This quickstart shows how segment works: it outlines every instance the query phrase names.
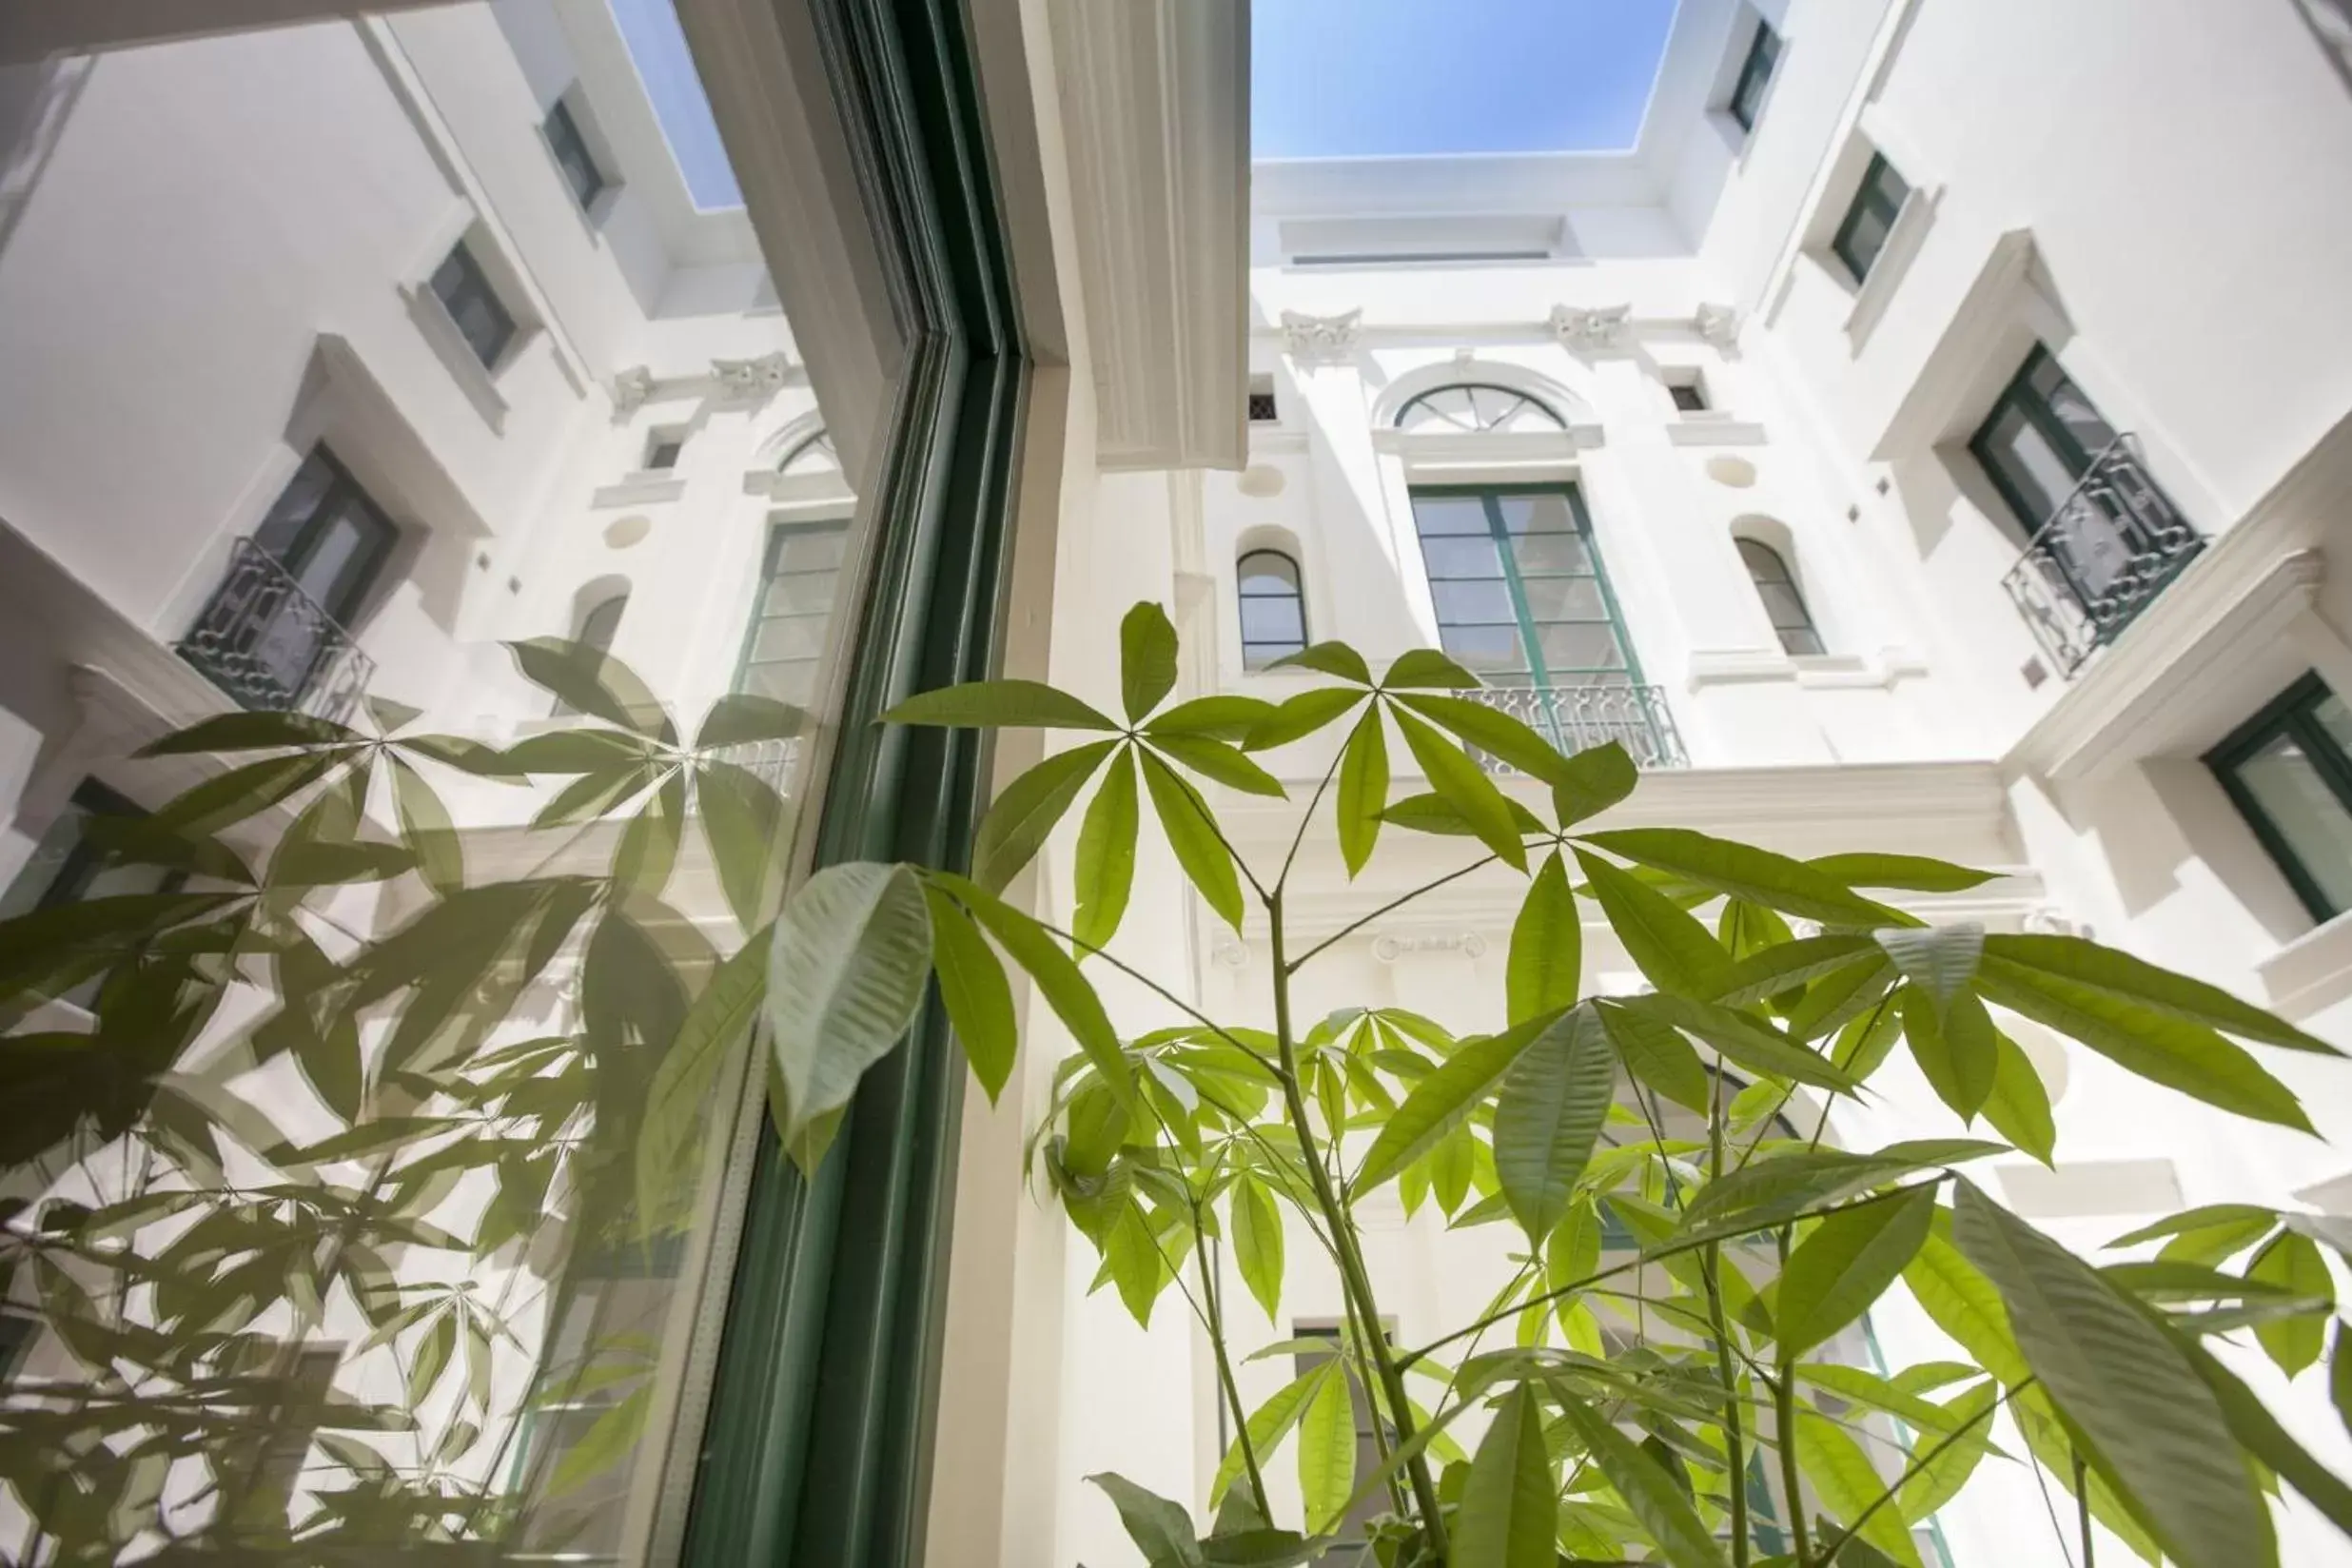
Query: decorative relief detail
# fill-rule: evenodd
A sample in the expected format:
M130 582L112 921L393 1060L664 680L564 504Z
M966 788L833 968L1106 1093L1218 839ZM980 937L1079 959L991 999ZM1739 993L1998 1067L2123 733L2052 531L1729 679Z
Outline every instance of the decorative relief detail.
M712 375L723 395L733 398L761 398L782 388L792 377L795 367L787 355L779 351L750 360L713 359Z
M616 412L624 416L632 414L653 397L657 389L657 380L647 365L639 364L619 371L613 379L610 390Z
M1246 966L1249 956L1246 945L1226 931L1220 930L1214 932L1211 942L1211 958L1214 963L1237 969Z
M1741 323L1737 307L1728 304L1703 303L1697 306L1693 319L1694 329L1702 339L1720 349L1730 349L1735 345Z
M2057 905L2043 905L2029 911L2021 917L2020 925L2027 932L2073 936L2089 940L2095 937L2093 928L2087 923L2075 920Z
M1548 321L1555 335L1565 347L1580 353L1625 347L1631 337L1631 304L1603 307L1554 306Z
M1335 316L1314 316L1292 310L1282 311L1280 322L1285 351L1301 367L1343 363L1353 356L1362 339L1362 311L1360 307Z
M1375 957L1383 963L1392 963L1408 954L1431 952L1457 952L1475 960L1486 953L1487 942L1483 935L1474 931L1382 931L1373 938L1372 949Z

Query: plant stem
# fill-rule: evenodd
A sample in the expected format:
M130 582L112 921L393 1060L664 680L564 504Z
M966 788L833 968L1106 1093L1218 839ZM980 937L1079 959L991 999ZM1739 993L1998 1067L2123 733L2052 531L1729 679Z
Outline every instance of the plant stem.
M1377 1365L1396 1426L1401 1447L1415 1435L1401 1372L1381 1327L1376 1298L1356 1242L1352 1219L1320 1159L1313 1157L1315 1132L1299 1084L1296 1045L1290 1018L1289 970L1285 963L1282 897L1279 891L1266 899L1270 934L1276 1030L1283 1092L1288 1116L1309 1157L1304 1160L1317 1202L1331 1230L1343 1288L1361 1321L1371 1325L1373 1333L1365 1348ZM1424 1457L1417 1453L1407 1465L1417 1508L1439 1564L1446 1559L1445 1531L1437 1492Z
M1724 1401L1724 1426L1730 1479L1730 1504L1734 1568L1747 1568L1750 1558L1747 1460L1737 1388L1718 1281L1720 1242L1711 1242L1704 1247L1702 1273ZM1723 1116L1721 1063L1717 1062L1711 1095L1710 1136L1710 1180L1721 1179L1723 1163Z
M1812 1560L1810 1535L1803 1506L1796 1449L1796 1413L1793 1366L1784 1361L1774 1387L1782 1486L1789 1513L1796 1568L1808 1568Z
M2093 1550L2091 1506L2087 1486L2087 1465L2079 1451L2070 1450L2074 1485L2078 1505L2078 1515L2083 1568L2093 1568Z
M1902 1476L1869 1505L1831 1541L1814 1568L1833 1568L1847 1544L1857 1538L1859 1531L1878 1511L1895 1499L1900 1489L1950 1448L1965 1439L1973 1428L1989 1421L1995 1411L2038 1381L2035 1376L2029 1374L1982 1411L1965 1421L1925 1453L1914 1458Z
M1262 1471L1248 1429L1247 1413L1242 1401L1226 1346L1215 1269L1207 1254L1200 1212L1195 1205L1193 1236L1197 1264L1201 1271L1204 1316L1214 1354L1221 1388L1232 1410L1252 1494L1261 1518L1271 1520L1272 1513Z

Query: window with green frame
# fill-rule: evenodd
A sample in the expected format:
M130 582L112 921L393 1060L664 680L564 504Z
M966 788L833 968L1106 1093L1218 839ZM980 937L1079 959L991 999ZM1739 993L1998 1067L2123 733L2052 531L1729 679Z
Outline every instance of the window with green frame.
M1589 519L1576 485L1419 488L1412 491L1412 505L1443 650L1492 685L1543 688L1638 685L1639 670L1591 534Z
M843 569L850 523L848 518L772 523L763 561L759 597L755 603L738 662L735 690L772 697L805 709L816 699L815 683L829 636L829 625Z
M1782 41L1772 26L1759 17L1727 107L1731 115L1743 130L1753 133L1782 49Z
M1856 284L1862 284L1882 253L1911 187L1881 152L1873 152L1861 183L1833 240L1832 250L1845 264Z
M2028 541L2048 521L2099 455L2117 440L2118 433L2044 345L2036 343L1970 441L1970 448L2012 513L2023 541Z
M2323 922L2352 908L2352 710L2314 673L2302 678L2208 754L2205 762L2316 921Z

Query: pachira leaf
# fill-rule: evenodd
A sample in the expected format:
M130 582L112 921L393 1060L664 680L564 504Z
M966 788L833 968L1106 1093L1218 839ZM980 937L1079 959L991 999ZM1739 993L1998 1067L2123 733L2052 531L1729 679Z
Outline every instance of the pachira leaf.
M2283 1428L2266 1405L2246 1385L2192 1339L2176 1333L2172 1340L2212 1391L2233 1434L2252 1456L2293 1487L2342 1530L2352 1535L2352 1488L2319 1461ZM2352 1363L2342 1356L2343 1325L2339 1322L2330 1364L2332 1382L2352 1378ZM2345 1401L2336 1399L2341 1415Z
M1042 682L1021 679L1000 679L958 684L915 695L881 715L881 722L979 729L1038 727L1112 732L1122 726L1085 702Z
M2306 1236L2286 1229L2257 1252L2246 1270L2247 1279L2294 1296L2315 1299L2332 1305L2335 1296L2333 1278L2317 1245ZM2254 1325L2255 1337L2274 1363L2291 1379L2319 1360L2325 1335L2326 1318L2315 1315L2276 1319Z
M190 787L146 818L142 825L152 835L196 837L212 834L271 808L323 780L346 762L343 754L323 750L274 756L245 764Z
M1214 814L1197 790L1147 752L1140 757L1145 782L1165 835L1182 869L1214 912L1238 931L1245 909L1237 869L1230 852L1216 828Z
M1915 989L1932 1002L1939 1016L1974 980L1985 944L1985 932L1979 924L1964 923L1933 928L1888 928L1873 933L1879 947Z
M2307 1299L2286 1284L2231 1275L2205 1265L2180 1260L2160 1259L2102 1264L2099 1271L2118 1287L2146 1302L2217 1301L2248 1299L2292 1301ZM2324 1303L2328 1292L2323 1291L2315 1300Z
M1264 1461L1300 1421L1308 1401L1326 1381L1338 1373L1336 1358L1320 1360L1259 1406L1247 1419L1245 1426L1253 1449ZM1212 1506L1219 1504L1247 1467L1242 1444L1237 1441L1228 1450L1213 1481L1209 1499Z
M1615 1096L1617 1062L1597 1010L1587 1004L1558 1014L1519 1054L1502 1082L1494 1120L1493 1147L1497 1175L1510 1210L1538 1247L1564 1215L1588 1164Z
M1899 992L1904 1030L1914 1059L1940 1099L1966 1122L1972 1121L1993 1090L1999 1061L1997 1037L1981 1002L1964 992L1940 1018L1935 999L1914 981Z
M1899 854L1858 853L1813 857L1805 864L1849 887L1935 892L1965 892L1995 878L1999 873L1973 869L1928 857Z
M1626 1068L1633 1077L1667 1100L1702 1115L1708 1114L1712 1081L1694 1046L1675 1028L1648 1014L1633 1010L1611 999L1595 999L1595 1005Z
M1386 806L1380 813L1382 819L1411 831L1462 837L1476 836L1476 831L1459 810L1436 793L1423 793L1399 798ZM1513 821L1523 836L1540 835L1547 831L1534 813L1510 795L1503 796Z
M1343 642L1325 641L1313 644L1301 651L1272 661L1267 669L1303 668L1336 676L1360 686L1370 687L1373 681L1368 666L1361 655Z
M635 1157L638 1217L642 1220L664 1212L681 1182L683 1154L696 1144L715 1082L735 1049L749 1033L764 1002L770 953L769 932L762 931L714 970L687 1012L676 1039L655 1068L645 1094L645 1113L638 1128Z
M1801 862L1764 850L1684 829L1652 828L1615 830L1582 835L1582 840L1619 857L1732 896L1833 926L1873 927L1903 918Z
M2191 1261L2218 1262L2270 1232L2281 1217L2280 1211L2258 1205L2233 1203L2200 1205L2135 1228L2107 1244L2110 1249L2138 1245L2144 1242L2225 1227L2244 1230L2244 1240L2217 1257L2200 1257Z
M1084 1051L1119 1107L1131 1115L1139 1113L1133 1073L1102 1003L1074 960L1040 924L966 878L943 872L929 872L925 879L951 894L1028 974Z
M1334 810L1337 834L1343 861L1351 879L1361 872L1371 857L1381 829L1389 785L1389 767L1383 721L1379 704L1369 706L1349 735L1341 758Z
M1467 1568L1553 1568L1558 1560L1557 1545L1558 1493L1544 1438L1541 1407L1531 1387L1522 1382L1502 1401L1472 1459L1457 1514L1452 1543L1453 1560Z
M1865 1312L1902 1273L1930 1233L1935 1207L1933 1189L1922 1187L1900 1199L1844 1211L1825 1219L1790 1255L1777 1286L1774 1309L1776 1334L1783 1359L1793 1361L1834 1336Z
M625 891L625 894L657 899L668 884L683 834L686 807L686 775L683 770L672 770L623 831L612 866L616 887Z
M739 926L748 932L763 925L780 901L787 872L790 810L776 789L758 774L731 762L705 757L696 767L695 784L696 810L724 896Z
M815 1119L847 1104L864 1071L894 1046L913 1020L931 966L931 933L920 881L904 866L854 862L826 868L811 877L787 904L774 928L764 1003L770 1026L774 1085L781 1091L781 1132L789 1143Z
M1906 1523L1921 1524L1956 1496L1991 1447L1989 1411L1999 1398L1998 1384L1989 1379L1972 1385L1938 1409L1944 1426L1928 1425L1924 1429L1962 1433L1960 1439L1931 1457L1923 1457L1921 1467L1899 1485L1896 1506Z
M2080 937L2021 932L1989 936L1985 940L1985 952L2021 970L2124 997L2143 1007L2224 1032L2287 1049L2329 1055L2342 1055L2339 1049L2224 990Z
M1572 1006L1578 999L1581 970L1581 928L1575 898L1558 852L1552 852L1532 880L1512 931L1506 969L1507 1019L1514 1024Z
M1990 951L1981 963L1976 989L1983 997L2062 1032L2140 1076L2175 1088L2227 1111L2307 1132L2313 1130L2295 1095L2243 1049L2203 1025L2141 1005L2116 992L2082 986L2043 970L2030 970Z
M1480 839L1501 860L1522 872L1527 864L1520 831L1506 798L1486 773L1457 745L1401 709L1392 707L1390 712L1412 755L1435 793L1460 814Z
M658 754L640 736L611 730L580 728L530 735L505 750L502 762L508 773L519 774L602 774L619 770L643 770Z
M545 637L505 643L521 676L555 696L567 707L666 744L676 743L676 733L665 710L640 678L626 664L595 645L571 639Z
M1155 601L1138 601L1121 620L1121 691L1124 710L1129 724L1140 724L1174 687L1177 678L1178 637L1165 610Z
M1276 705L1258 698L1228 695L1215 695L1192 699L1158 714L1142 727L1147 735L1199 735L1230 742L1245 742L1252 730L1274 715Z
M1240 738L1245 750L1255 752L1273 749L1292 743L1327 726L1366 700L1367 694L1361 689L1321 687L1296 694L1274 706Z
M1085 1478L1107 1494L1117 1508L1126 1530L1152 1568L1204 1568L1204 1559L1189 1512L1181 1504L1161 1497L1112 1472L1102 1472Z
M461 844L449 813L436 792L415 768L397 755L388 757L395 807L402 843L406 846L426 884L444 897L465 886Z
M941 889L926 883L924 892L931 922L934 970L950 1021L974 1074L992 1104L1009 1080L1017 1055L1018 1033L1017 1017L1009 983L1000 961L973 921Z
M1982 1113L1996 1131L2025 1152L2048 1166L2054 1154L2055 1126L2048 1091L2030 1059L2015 1041L1996 1031L1993 1085L1982 1107Z
M1135 864L1139 812L1135 766L1131 751L1113 758L1083 820L1075 856L1073 935L1088 948L1100 949L1107 944L1116 931L1129 898Z
M1358 1196L1370 1191L1428 1152L1455 1131L1502 1081L1523 1050L1557 1018L1534 1019L1493 1036L1464 1041L1446 1061L1419 1082L1395 1113L1383 1124L1351 1183L1351 1192Z
M1307 1401L1300 1425L1297 1464L1308 1532L1322 1535L1334 1527L1343 1513L1355 1481L1356 1434L1348 1375L1342 1362L1328 1363L1329 1373Z
M1153 747L1166 757L1205 777L1247 794L1284 799L1287 794L1282 783L1237 749L1224 742L1200 736L1175 735L1154 738Z
M1778 995L1851 967L1882 962L1875 941L1864 934L1832 933L1774 943L1743 955L1726 974L1727 990L1708 999L1736 1005Z
M1622 999L1618 1005L1691 1034L1731 1061L1754 1072L1798 1082L1837 1092L1853 1092L1856 1083L1824 1057L1745 1013L1715 1004L1661 992Z
M365 737L344 726L307 715L290 712L247 711L216 715L177 730L139 749L134 755L142 757L286 748L293 749L349 746L363 742Z
M1970 1140L1941 1140L1891 1147L1875 1155L1813 1148L1757 1160L1707 1185L1684 1205L1682 1237L1763 1229L1823 1211L1916 1171L2004 1152L2003 1146Z
M1401 704L1455 735L1460 740L1545 783L1564 774L1566 758L1557 747L1517 717L1486 703L1446 695L1410 695L1395 698Z
M1620 802L1631 794L1638 779L1637 767L1620 743L1612 740L1602 745L1579 749L1565 758L1549 779L1557 824L1562 831Z
M1390 689L1407 689L1476 690L1485 685L1480 677L1439 650L1417 647L1393 660L1382 676L1382 686Z
M1568 1385L1553 1383L1568 1425L1650 1539L1674 1568L1725 1568L1723 1551L1698 1514L1691 1497L1657 1463Z
M1245 1285L1270 1321L1280 1323L1279 1309L1284 1264L1283 1221L1274 1201L1262 1183L1245 1172L1237 1178L1230 1191L1231 1225L1236 1264Z
M1715 995L1728 990L1734 968L1729 955L1704 925L1647 882L1578 848L1576 855L1591 891L1628 954L1660 991L1696 997Z
M1958 1247L1998 1288L2025 1359L2077 1438L2084 1456L2147 1525L2168 1555L2186 1568L2258 1568L2278 1561L2266 1506L2211 1389L2166 1333L2092 1266L2002 1208L1963 1179L1956 1189L1951 1233Z
M990 805L975 838L972 855L973 879L992 892L1001 892L1034 855L1095 772L1123 744L1113 739L1089 743L1047 757L1009 783Z
M1889 1488L1860 1444L1835 1421L1811 1411L1799 1411L1793 1436L1803 1475L1825 1508L1842 1522L1861 1521L1856 1541L1876 1550L1882 1559L1907 1568L1921 1568L1920 1558L1906 1523L1894 1507L1871 1508ZM1840 1552L1840 1561L1856 1557L1854 1548Z
M706 714L694 741L697 750L791 738L807 731L813 719L806 710L756 693L733 693L719 698Z

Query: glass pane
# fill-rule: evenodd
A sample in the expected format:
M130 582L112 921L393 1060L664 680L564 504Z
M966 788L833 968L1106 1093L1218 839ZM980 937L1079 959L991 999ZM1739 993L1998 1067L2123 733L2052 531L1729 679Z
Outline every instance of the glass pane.
M1516 536L1511 542L1512 555L1521 572L1530 575L1591 572L1594 568L1590 547L1580 536L1572 534L1536 534Z
M1626 663L1614 628L1606 624L1558 623L1539 627L1538 635L1546 666L1552 673L1556 683L1564 685L1563 673L1581 671L1622 668Z
M1441 628L1441 639L1443 650L1476 674L1500 670L1526 670L1526 655L1517 625L1448 625Z
M2080 476L2042 431L2014 406L2005 406L1980 438L1978 451L2009 491L2012 502L2024 510L2019 521L2031 533L2048 520Z
M1591 620L1607 619L1607 610L1597 579L1587 577L1530 578L1523 582L1522 589L1530 615L1539 621L1556 619Z
M1299 602L1294 598L1246 598L1241 601L1241 621L1243 637L1245 642L1279 642L1303 644L1303 627Z
M1415 494L1412 503L1417 530L1422 535L1484 535L1490 532L1483 498Z
M1765 606L1773 625L1776 627L1791 627L1810 625L1810 618L1800 598L1793 586L1785 582L1758 582L1757 591Z
M1562 492L1527 495L1508 495L1497 498L1506 530L1513 535L1576 530L1576 520L1567 498Z
M1516 613L1506 583L1499 578L1491 580L1432 580L1433 598L1440 624L1516 622Z
M1458 536L1423 537L1422 547L1427 569L1432 578L1500 578L1503 574L1500 557L1492 537L1482 535L1476 538Z
M2340 755L2352 759L2352 710L2334 692L2329 692L2315 704L2311 711L2312 716L2336 747Z
M2295 737L2282 735L2237 767L2237 774L2304 872L2335 911L2352 910L2352 813L2331 789Z
M41 199L12 207L0 262L0 343L55 340L39 399L0 422L0 471L45 498L31 539L55 560L74 624L154 621L127 582L193 585L164 637L198 707L291 709L391 738L319 760L324 775L220 840L264 866L297 821L323 846L408 844L419 866L381 884L273 889L268 942L227 1006L196 1006L215 973L157 955L219 952L249 907L194 912L169 936L109 937L34 978L45 1008L0 1021L0 1083L23 1083L36 1033L99 1026L123 1072L81 1072L9 1101L0 1186L23 1227L67 1205L110 1212L108 1244L75 1250L70 1291L17 1269L0 1342L0 1454L25 1460L0 1481L0 1555L45 1563L659 1562L676 1560L766 1093L747 1043L682 1058L672 1050L717 968L769 924L825 810L818 775L875 546L853 480L883 468L899 372L887 280L832 274L829 256L874 254L879 231L827 235L855 175L786 221L735 190L715 124L752 122L753 80L713 81L746 102L713 109L668 1L463 0L365 16L321 19L120 49L82 76L69 110L43 123ZM78 806L50 824L0 900L0 920L41 903L166 890L176 873L87 853ZM738 703L735 741L689 756L659 794L599 780L638 730L694 739L715 704L738 689L809 709L813 736ZM153 735L128 727L88 770L150 813L217 766L123 755ZM696 478L649 519L617 516L598 496L692 432ZM160 355L127 374L116 346L186 343L229 322L275 368L240 378L203 355ZM797 335L810 299L865 301L883 340L839 324L821 354ZM599 176L582 130L630 182L606 233L579 219ZM26 689L67 691L65 647L12 640ZM453 326L500 375L497 405L441 360ZM526 280L547 288L548 352L513 353ZM437 735L519 758L501 779L452 767ZM820 480L775 480L777 455L821 428ZM82 720L31 715L25 755L57 756ZM472 169L478 214L455 246L448 169ZM59 433L100 429L128 460L97 469ZM799 60L802 108L826 120L821 62ZM545 642L609 644L610 658L557 667ZM849 126L817 126L816 147L864 145ZM153 192L203 193L164 214Z
M1858 279L1867 274L1882 250L1891 226L1891 220L1873 205L1859 206L1840 233L1840 253Z
M1295 596L1299 591L1297 569L1287 558L1275 553L1260 552L1243 558L1239 564L1239 591L1244 595Z

